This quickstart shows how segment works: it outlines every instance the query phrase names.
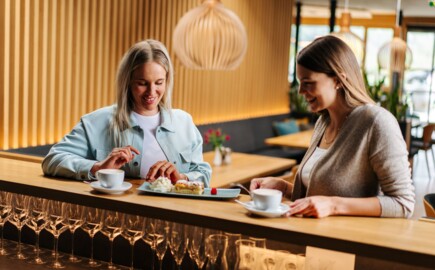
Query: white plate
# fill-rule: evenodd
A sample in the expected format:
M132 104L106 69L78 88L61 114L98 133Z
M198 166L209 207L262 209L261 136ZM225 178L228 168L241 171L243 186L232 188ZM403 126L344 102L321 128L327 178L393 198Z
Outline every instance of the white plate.
M165 192L155 191L151 190L149 182L145 182L137 189L140 191L147 194L154 195L172 196L179 197L183 197L203 199L220 200L236 198L238 197L240 193L240 189L224 189L218 188L217 190L217 194L213 195L211 193L211 188L204 188L204 193L199 195L197 194L187 194L171 192Z
M132 187L132 184L128 182L123 182L121 187L117 188L106 188L100 185L99 181L95 181L90 184L90 185L93 189L103 193L112 194L120 194L124 192Z
M260 216L273 218L282 216L282 215L290 210L290 207L286 204L281 203L277 210L271 211L267 211L256 209L253 201L248 201L250 202L246 202L246 206L243 207L248 210L251 213Z

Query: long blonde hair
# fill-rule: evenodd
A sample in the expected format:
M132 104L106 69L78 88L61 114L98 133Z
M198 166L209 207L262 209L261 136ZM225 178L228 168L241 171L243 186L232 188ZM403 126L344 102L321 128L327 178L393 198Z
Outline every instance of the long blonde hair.
M122 135L124 130L130 128L130 115L134 107L134 101L130 86L134 71L142 65L149 62L155 62L161 65L166 71L166 90L159 104L160 109L171 110L171 99L173 87L173 66L166 48L161 42L150 39L136 43L125 53L119 65L116 78L117 105L113 117L111 124L111 130L115 145L117 146L121 146L125 143L125 139Z
M296 63L314 72L323 73L332 78L336 77L342 87L340 92L343 94L346 105L352 108L366 104L373 104L374 102L370 97L366 90L361 71L356 58L354 54L348 45L340 39L331 35L327 35L316 39L311 43L299 52ZM322 114L327 116L328 114L327 110L319 112Z

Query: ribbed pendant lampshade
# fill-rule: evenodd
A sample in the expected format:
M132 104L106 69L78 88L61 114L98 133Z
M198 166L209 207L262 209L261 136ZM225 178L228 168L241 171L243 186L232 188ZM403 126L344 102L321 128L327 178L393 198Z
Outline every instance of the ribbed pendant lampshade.
M225 8L219 0L204 0L201 5L189 11L181 18L176 27L173 34L173 47L176 54L185 67L195 69L220 70L231 70L237 68L243 59L247 49L247 37L245 29L241 21L234 12Z
M347 10L342 12L341 16L341 20L340 31L338 32L331 33L331 35L333 35L341 39L342 40L351 48L355 55L361 67L363 61L364 53L364 44L363 40L356 35L350 31L350 25L351 17L350 12L347 11Z

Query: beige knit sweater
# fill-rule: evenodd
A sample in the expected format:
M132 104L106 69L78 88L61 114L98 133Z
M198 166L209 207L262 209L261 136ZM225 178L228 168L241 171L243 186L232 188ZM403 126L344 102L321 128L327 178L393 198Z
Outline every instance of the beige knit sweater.
M381 217L411 217L414 208L415 198L414 187L412 182L407 149L397 121L387 110L375 105L365 105L355 108L344 123L335 140L323 157L322 156L314 166L309 177L309 185L306 189L301 181L301 170L319 143L326 128L328 120L322 117L317 121L310 146L300 165L296 178L292 196L292 200L308 196L318 195L348 197L378 197L382 209Z

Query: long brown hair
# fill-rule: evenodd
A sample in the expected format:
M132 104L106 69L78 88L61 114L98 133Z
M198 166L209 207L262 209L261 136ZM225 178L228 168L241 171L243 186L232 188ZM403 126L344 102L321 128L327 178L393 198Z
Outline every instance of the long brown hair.
M142 65L149 62L155 62L161 65L166 71L166 90L158 106L167 110L171 110L171 98L173 86L173 66L166 48L161 42L147 38L147 40L136 43L125 53L119 65L116 78L117 105L111 125L111 130L113 133L114 142L116 146L123 146L125 138L122 137L122 131L126 129L130 128L130 114L134 107L134 100L131 91L130 85L134 71Z
M323 73L330 77L336 77L342 87L341 92L344 96L345 102L351 108L366 104L373 104L374 102L367 93L360 68L359 67L358 62L354 54L348 45L340 39L331 35L327 35L316 39L311 43L299 52L296 63L314 72ZM320 113L328 115L327 110L325 110Z

